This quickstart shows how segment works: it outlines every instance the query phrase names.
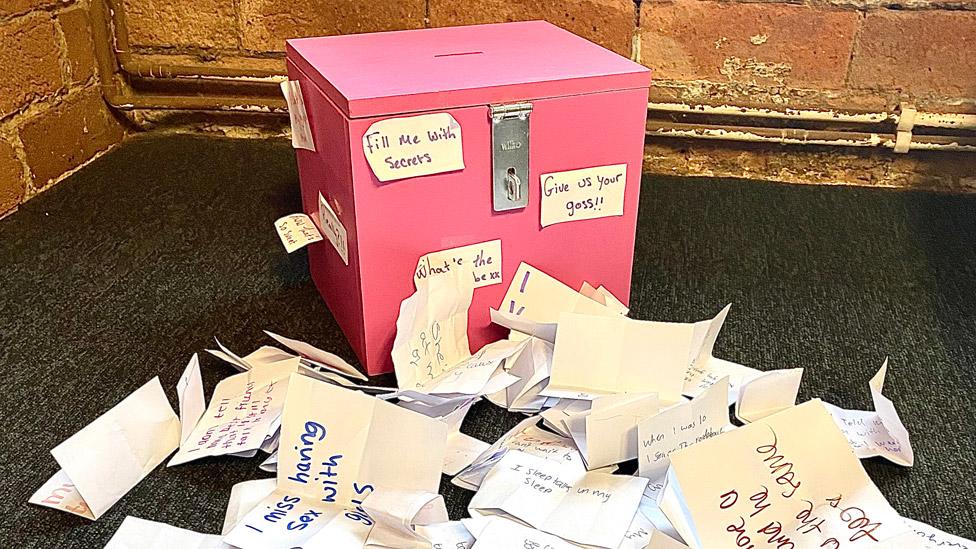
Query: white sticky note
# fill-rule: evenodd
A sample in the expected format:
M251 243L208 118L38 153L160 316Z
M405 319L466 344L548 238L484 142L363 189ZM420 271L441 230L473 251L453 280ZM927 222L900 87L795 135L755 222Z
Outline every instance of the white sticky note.
M296 214L291 214L278 219L274 224L283 245L287 253L291 253L312 243L322 241L322 236L312 221L306 214L300 213Z
M320 226L325 236L329 241L337 252L345 265L349 265L348 254L348 244L347 231L335 212L320 192L319 197L319 211L318 211Z
M100 517L176 449L180 439L179 421L164 392L158 378L154 378L90 424L50 451L62 469L29 499L30 503L59 509L94 520Z
M127 516L104 549L160 549L169 548L192 549L231 549L221 541L221 536L212 534L204 534L180 528L163 523L146 520L131 516Z
M279 83L287 103L291 125L293 148L315 151L314 139L312 134L299 80L289 80Z
M559 223L623 215L627 167L626 163L543 174L541 176L541 226L545 227Z
M825 547L870 547L901 534L907 528L864 470L821 402L812 400L750 424L696 444L672 454L667 483L661 498L661 508L687 543L695 549L755 544L780 536L780 546L789 541L795 549L811 549ZM745 537L751 537L751 542L740 542Z
M670 462L669 456L676 451L720 434L729 424L728 401L728 379L725 378L708 388L692 401L679 404L639 423L637 427L639 475L654 480L663 477Z
M196 424L202 416L206 408L205 398L199 365L198 355L194 354L188 364L177 384L177 392L179 403L179 414L181 426L181 442L187 440Z
M376 178L383 182L460 170L464 168L464 164L461 127L451 114L446 112L406 117L391 118L373 123L362 137L363 152Z
M467 269L473 278L474 288L478 288L502 283L502 262L501 239L495 240L429 253L421 257L416 268L414 278L416 283L426 279L441 276L457 269Z

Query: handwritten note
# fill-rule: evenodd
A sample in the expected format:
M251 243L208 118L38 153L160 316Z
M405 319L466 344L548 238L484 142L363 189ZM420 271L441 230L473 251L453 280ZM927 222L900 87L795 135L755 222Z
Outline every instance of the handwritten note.
M344 226L331 206L321 193L319 195L319 210L318 212L320 225L325 236L329 241L337 252L345 265L349 265L348 252L348 243L347 232Z
M279 83L287 104L290 118L293 148L315 151L314 141L299 81L289 80Z
M258 367L222 380L217 386L205 413L167 466L174 466L205 457L241 453L256 450L261 447L266 437L272 436L277 428L287 389L289 375L297 371L300 365L300 359L295 357L291 360Z
M661 500L661 508L691 547L792 547L796 549L828 548L833 549L870 548L904 532L905 526L866 473L820 401L813 400L673 453L667 484Z
M502 263L501 240L495 240L429 253L420 258L414 275L415 283L430 278L440 276L459 269L467 269L471 274L475 288L498 284L502 283Z
M460 170L464 168L461 127L450 113L435 113L408 117L391 118L373 123L362 137L363 152L376 178L383 182Z
M594 469L618 463L638 457L638 426L640 422L656 415L662 409L656 394L638 394L608 395L594 399L590 410L571 416L565 420L565 424L585 460L588 469Z
M555 323L562 312L573 312L592 315L609 316L620 316L616 310L581 294L557 279L527 263L521 262L497 311L538 322Z
M627 168L627 164L618 164L551 173L541 175L541 223L542 227L560 223L623 215Z
M401 303L393 346L392 355L398 386L402 389L418 389L470 355L467 333L467 317L473 294L473 286L470 274L461 269L440 276L426 279L418 285L417 291Z
M278 219L275 223L275 227L278 233L280 239L285 248L287 253L291 253L308 245L322 240L322 236L310 218L306 214L300 213L298 214L291 214Z
M517 451L509 451L487 475L467 508L473 517L500 513L514 517L538 529L571 542L605 548L617 548L627 531L638 508L647 479L599 472L581 472L572 466Z
M654 480L664 477L670 462L669 456L676 451L720 434L729 424L728 401L728 379L724 378L719 382L713 385L692 401L679 404L645 420L637 425L637 432L640 476Z
M513 521L497 517L489 517L484 527L479 533L473 549L576 549L576 545L571 544L559 538L536 529L527 527ZM455 549L451 545L436 549Z

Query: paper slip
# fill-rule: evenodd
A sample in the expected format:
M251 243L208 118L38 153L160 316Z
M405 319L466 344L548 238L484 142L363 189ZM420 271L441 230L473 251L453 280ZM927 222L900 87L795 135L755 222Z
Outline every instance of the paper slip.
M463 433L457 432L448 436L444 461L442 469L443 474L450 476L455 476L465 468L471 465L491 444L474 438Z
M575 415L571 415L564 421L566 426L584 459L588 469L595 469L637 458L638 454L638 427L639 423L658 414L662 407L655 393L648 394L633 394L611 395L594 399L590 410Z
M540 223L542 227L560 223L623 215L625 190L627 182L627 164L616 164L543 174L540 177L541 185L540 204L541 202Z
M870 385L876 411L872 412L842 409L830 404L825 404L838 427L847 438L856 455L861 459L879 456L899 465L912 466L914 462L914 454L908 433L901 421L891 401L881 394L887 369L887 360L876 376L871 380Z
M362 508L363 500L376 489L434 492L438 489L448 427L443 423L366 395L299 375L292 375L282 418L276 490L237 524L224 541L242 549L271 549L300 545L308 549L315 547L345 547L337 541L341 537L361 546L374 522Z
M519 380L515 377L507 374L501 369L504 362L525 347L526 343L522 341L501 340L486 345L473 355L450 367L434 378L425 382L417 390L428 394L447 395L477 395L488 392L496 392ZM506 379L495 382L504 385L500 387L492 382L500 375Z
M289 214L275 221L275 227L282 243L286 250L289 254L312 243L322 241L322 236L310 218L305 213Z
M363 502L363 508L374 523L365 544L365 549L431 549L431 543L415 530L416 526L444 523L449 519L443 497L438 494L414 491L390 490L376 489Z
M550 382L543 395L564 398L591 399L600 394L655 392L663 402L676 402L680 400L688 367L706 344L705 337L696 338L696 327L704 323L721 324L722 313L711 321L693 324L633 320L616 314L610 317L565 313L559 317Z
M655 530L652 522L638 510L635 514L620 544L617 549L646 549L652 534Z
M566 421L572 416L576 414L588 411L592 405L592 402L588 400L558 399L557 403L539 414L542 419L545 426L566 437L571 438L571 434L566 426Z
M269 496L275 489L277 482L275 478L267 478L241 482L234 485L231 490L223 524L221 534L225 535L231 531L243 517L254 509L256 505Z
M363 153L374 174L379 181L383 182L460 170L464 169L464 163L461 127L450 113L444 112L414 116L391 118L373 122L362 137Z
M325 197L319 192L318 199L318 214L319 226L325 237L330 243L338 254L344 265L349 266L349 247L347 230L340 219L336 212Z
M487 473L509 450L516 450L561 463L569 464L581 475L585 470L584 462L578 450L571 439L545 431L537 427L538 417L533 416L522 421L501 437L487 449L464 470L453 479L452 483L466 489L477 490Z
M524 526L516 522L499 517L492 517L478 534L477 540L473 546L476 549L575 549L579 546L567 542L560 538L535 529ZM454 549L451 547L444 547L444 549Z
M174 466L205 457L256 451L262 446L266 437L274 434L288 387L289 376L298 370L298 359L260 367L224 379L216 387L207 410L190 435L167 465Z
M549 275L522 261L498 309L502 312L542 323L554 323L559 319L559 315L564 312L575 312L584 314L608 316L619 316L617 312L583 295Z
M316 151L299 80L287 80L279 83L287 104L290 118L293 148Z
M583 281L580 291L581 294L594 300L614 310L619 314L626 315L629 313L629 308L625 305L607 289L602 285L595 288L587 282Z
M548 382L552 355L552 345L548 342L535 338L529 338L518 354L507 360L505 365L509 373L518 378L517 382L507 387L504 391L487 395L490 401L513 412L538 413L547 399L539 394Z
M693 364L686 373L683 394L689 397L696 397L723 378L728 378L729 390L728 404L733 405L738 401L740 388L743 384L761 375L762 371L745 366L729 361L709 356L700 366Z
M414 275L415 283L419 283L426 279L441 276L455 270L463 269L470 273L474 287L478 288L502 283L502 262L501 239L488 241L429 253L420 258Z
M196 424L203 415L206 408L205 398L197 353L191 359L177 384L177 391L179 403L179 413L181 428L181 442L187 440Z
M174 548L187 549L233 549L222 542L220 535L203 534L162 523L146 520L131 516L127 516L104 549L170 549Z
M619 546L638 508L647 479L599 472L581 472L575 467L514 450L507 453L487 475L467 508L472 516L502 514L516 518L535 528L575 543L613 549Z
M489 309L491 322L507 328L516 332L552 343L555 341L557 326L556 322L542 322L533 320L511 313L500 311L493 308Z
M349 377L366 381L369 378L339 356L327 351L322 350L302 341L288 338L265 330L264 333L282 345L301 356L314 365Z
M741 386L735 408L735 417L744 423L750 423L784 410L795 405L803 372L802 368L789 369L768 371L745 383Z
M62 469L30 497L30 503L61 510L94 520L100 517L162 462L179 445L180 433L179 421L166 396L158 378L154 378L104 414L50 451Z
M259 465L259 469L263 471L273 473L277 472L277 463L278 455L277 450L270 454L268 458Z
M431 549L469 549L474 545L475 539L461 521L451 521L426 525L417 525L414 530L431 543Z
M417 389L471 355L467 335L467 319L473 293L473 286L467 273L461 269L442 276L428 279L419 285L416 292L401 303L393 346L392 356L398 384L401 389Z
M695 549L769 544L773 546L792 542L794 549L872 547L903 532L905 527L900 518L869 478L821 402L813 400L673 453L667 483L661 502L661 508L687 543Z
M946 533L926 524L906 518L902 518L909 530L889 543L887 549L976 549L976 542Z
M654 480L663 478L670 462L669 457L674 452L718 435L729 425L729 409L727 401L728 389L728 379L724 378L689 402L682 403L641 421L637 427L639 476Z

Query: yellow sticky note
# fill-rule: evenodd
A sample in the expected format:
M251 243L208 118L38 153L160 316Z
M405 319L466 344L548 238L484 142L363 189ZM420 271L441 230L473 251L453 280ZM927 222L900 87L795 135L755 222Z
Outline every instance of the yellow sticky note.
M541 176L541 223L542 227L560 223L623 215L627 164L618 164L543 174Z
M436 113L416 116L392 118L373 123L363 136L362 141L364 155L377 179L383 182L460 170L464 167L461 127L450 113Z

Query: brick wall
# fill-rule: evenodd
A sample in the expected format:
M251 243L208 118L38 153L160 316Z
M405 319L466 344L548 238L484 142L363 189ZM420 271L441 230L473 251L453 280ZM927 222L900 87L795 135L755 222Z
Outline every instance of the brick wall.
M48 187L64 175L121 140L123 128L105 105L98 86L87 2L83 0L1 0L0 5L0 148L0 217L34 194Z
M624 55L634 57L657 71L652 100L698 103L805 108L832 108L890 111L903 101L914 101L920 109L957 112L976 112L976 11L976 0L797 0L793 1L627 0L115 0L123 4L135 53L192 56L204 61L235 65L258 57L274 68L283 66L280 58L285 38L544 18Z

